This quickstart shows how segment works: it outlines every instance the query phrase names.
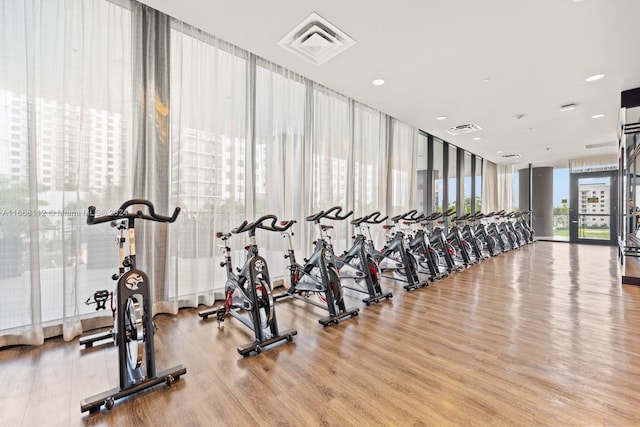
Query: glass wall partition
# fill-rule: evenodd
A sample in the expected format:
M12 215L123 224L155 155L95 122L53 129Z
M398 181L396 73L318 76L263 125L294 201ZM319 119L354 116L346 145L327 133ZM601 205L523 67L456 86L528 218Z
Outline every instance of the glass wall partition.
M553 233L552 240L569 241L569 193L570 191L569 168L554 168L553 173Z

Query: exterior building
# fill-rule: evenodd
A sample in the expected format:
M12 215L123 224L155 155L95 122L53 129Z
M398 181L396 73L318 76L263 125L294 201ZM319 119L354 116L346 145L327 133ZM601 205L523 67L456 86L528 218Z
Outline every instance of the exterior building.
M579 226L590 228L598 227L605 228L609 228L610 208L610 201L608 197L609 189L609 185L605 183L590 183L579 185L579 212L584 223Z

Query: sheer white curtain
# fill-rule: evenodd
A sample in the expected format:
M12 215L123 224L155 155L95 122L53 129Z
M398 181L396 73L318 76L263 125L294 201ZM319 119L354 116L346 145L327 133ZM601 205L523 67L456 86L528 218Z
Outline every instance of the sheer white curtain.
M247 180L247 171L251 166L251 151L248 138L247 103L247 53L216 38L177 21L173 21L171 35L171 200L183 209L180 219L170 229L178 243L177 279L179 283L178 291L182 305L213 304L215 297L214 292L221 296L225 281L225 271L218 265L222 258L215 237L216 231L228 232L250 216L247 206L251 182ZM244 259L242 237L233 237L240 243L232 242L235 265Z
M0 57L3 65L0 69L0 203L6 214L1 219L3 235L0 241L0 253L14 253L8 260L13 268L5 270L0 281L0 346L41 343L46 336L59 334L61 323L66 340L82 331L80 319L96 312L83 302L96 290L112 288L111 274L117 269L117 252L111 231L86 225L86 208L91 203L107 210L119 206L121 197L130 194L131 68L131 14L128 9L100 0L67 1L59 0L25 0L0 2Z
M494 163L484 159L483 163L482 184L482 207L484 213L488 213L498 211L498 178L497 165Z
M388 188L387 201L387 215L391 216L407 212L413 209L417 209L417 145L418 131L413 127L395 119L391 119L391 136L389 144Z
M0 2L0 60L0 206L4 213L0 218L0 346L42 342L44 337L62 333L67 340L89 328L111 324L111 314L83 304L96 290L115 288L111 278L119 262L112 228L86 225L86 209L90 204L105 212L136 196L148 199L167 215L178 205L183 209L177 221L172 225L146 224L139 228L139 265L151 276L155 312L175 312L179 306L210 305L223 294L225 275L214 232L228 232L242 222L269 213L297 221L295 248L307 255L317 231L304 217L338 204L360 216L375 210L391 215L416 208L416 129L398 121L138 3L121 0L28 0ZM265 255L273 262L272 276L281 275L283 240L275 235L259 237ZM348 221L335 224L333 238L337 253L351 244L352 229ZM244 260L245 235L231 241L236 266Z
M347 199L347 177L351 144L350 99L314 83L313 89L312 126L313 124L312 138L310 142L311 174L311 185L307 190L312 196L306 215L338 205L343 207L343 213L348 212ZM340 253L348 245L349 227L348 220L343 221L334 221L333 238L336 253ZM317 229L311 229L310 241L317 233Z
M498 210L504 210L508 212L512 211L514 208L514 201L515 197L514 188L514 165L497 165L497 188Z
M377 111L356 102L354 106L353 125L353 142L352 146L353 156L352 171L348 174L353 202L349 204L353 207L355 217L366 215L379 210L383 217L386 213L385 210L387 190L387 171L388 155L387 132L387 116ZM378 245L382 244L384 233L382 226L371 225L370 230L372 238Z
M310 184L306 171L305 124L307 87L311 84L298 75L265 60L257 59L255 77L255 149L254 170L255 218L268 214L274 214L281 220L295 219L298 223L292 228L294 248L306 254L312 243L303 238L309 226L304 219L310 212L305 195L309 193L305 188ZM283 256L287 244L279 233L260 231L258 237L261 253L267 260L272 278L284 275L286 262Z
M592 172L608 170L614 170L618 168L618 156L616 152L612 154L605 154L594 156L575 158L569 160L569 168L571 173Z

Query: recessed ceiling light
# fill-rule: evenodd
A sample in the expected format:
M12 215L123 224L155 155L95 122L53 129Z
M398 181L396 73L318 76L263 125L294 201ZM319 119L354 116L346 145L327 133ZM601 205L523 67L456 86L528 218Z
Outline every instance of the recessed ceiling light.
M578 3L583 1L585 0L573 0L574 3Z
M590 117L593 119L601 118L605 116L604 114L597 114Z
M483 138L479 137L474 137L473 140L475 141L479 141Z
M524 118L525 116L525 114L518 114L513 117L516 120L520 120Z
M372 84L375 86L380 86L385 84L385 80L381 79L376 79L372 81Z
M440 116L436 117L436 120L443 121L441 120L445 120L449 117L445 116Z
M599 80L605 77L605 75L603 74L596 74L591 76L590 76L585 79L586 82L591 82Z
M489 78L485 78L481 81L484 83L488 83L490 80Z
M568 104L563 105L560 107L560 111L563 112L574 110L576 108L576 104L572 103L570 103Z
M505 151L502 150L499 150L495 153L497 154L501 154Z

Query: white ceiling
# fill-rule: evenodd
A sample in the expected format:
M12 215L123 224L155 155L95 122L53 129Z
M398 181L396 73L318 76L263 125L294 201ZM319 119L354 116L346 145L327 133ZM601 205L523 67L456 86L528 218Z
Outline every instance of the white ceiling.
M640 87L640 50L637 46L640 33L640 0L396 0L392 2L377 0L224 0L142 0L146 4L350 97L499 164L512 163L496 152L521 154L520 165L531 163L535 166L557 165L569 158L616 152L617 146L586 150L586 144L617 143L621 91ZM355 45L322 65L316 66L278 46L278 41L314 11L356 40ZM453 136L446 132L447 128L470 122L478 123L483 129L473 134ZM603 72L606 78L588 83L584 78ZM576 103L576 110L561 112L560 105ZM386 85L375 87L370 82L378 78L385 79ZM437 121L436 116L448 116L447 120ZM602 118L592 119L595 114L605 114ZM519 121L513 117L524 114Z

